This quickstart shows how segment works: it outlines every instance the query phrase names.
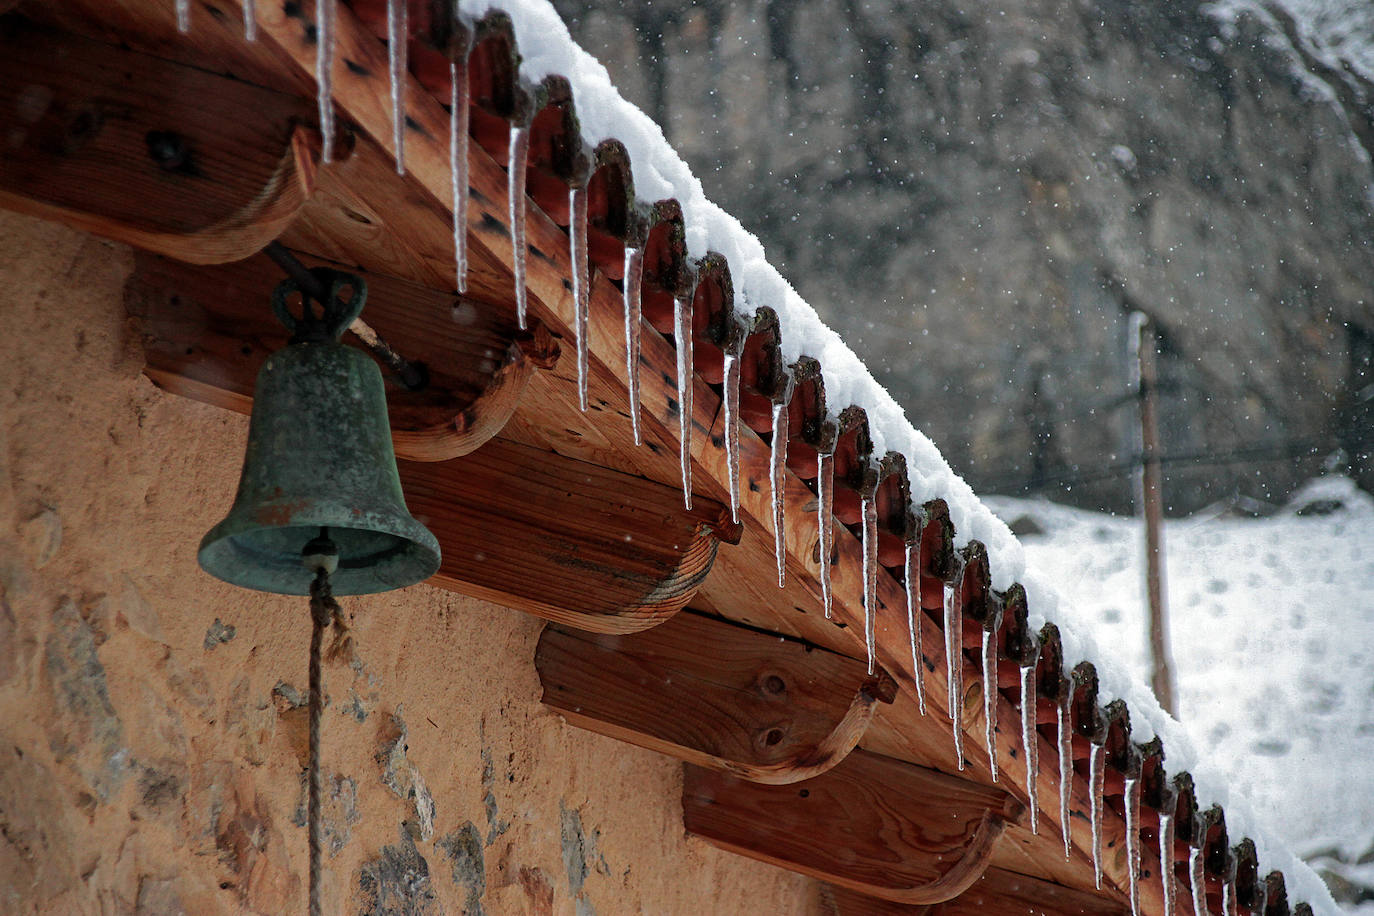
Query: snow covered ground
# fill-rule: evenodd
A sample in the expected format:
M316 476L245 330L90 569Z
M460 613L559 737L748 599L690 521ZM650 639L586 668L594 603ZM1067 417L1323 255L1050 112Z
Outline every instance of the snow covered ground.
M1265 519L1196 516L1166 523L1167 586L1180 718L1197 746L1229 773L1231 788L1244 797L1273 834L1321 870L1333 870L1368 890L1369 898L1355 912L1374 913L1374 499L1343 476L1329 476L1310 482L1278 513ZM1140 522L1040 501L995 497L984 501L1008 523L1031 518L1046 532L1022 537L1029 564L1058 583L1064 599L1061 608L1143 681L1148 683L1147 636L1143 594L1143 537Z

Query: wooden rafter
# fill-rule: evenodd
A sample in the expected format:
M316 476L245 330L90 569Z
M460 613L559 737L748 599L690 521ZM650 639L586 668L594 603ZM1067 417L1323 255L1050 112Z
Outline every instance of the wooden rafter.
M686 765L684 788L684 820L688 830L715 845L870 896L907 904L938 903L958 896L980 877L988 865L993 845L1005 826L1024 814L1024 808L1002 791L975 785L937 772L860 750L851 754L831 770L799 785L762 785L719 772Z
M853 750L865 732L879 699L890 701L897 687L885 675L869 676L862 662L697 614L685 613L658 627L630 638L601 636L558 627L546 628L534 659L543 687L543 702L577 725L694 763L767 784L787 784L809 779L832 768Z

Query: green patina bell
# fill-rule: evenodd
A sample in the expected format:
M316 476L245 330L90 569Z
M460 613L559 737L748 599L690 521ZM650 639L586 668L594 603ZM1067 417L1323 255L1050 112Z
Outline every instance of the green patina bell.
M293 280L284 281L273 293L273 310L293 334L290 345L270 356L258 375L245 460L236 499L227 517L207 533L199 547L198 562L210 574L238 586L281 594L308 595L314 572L301 562L303 548L323 534L338 550L338 565L330 580L335 595L375 593L411 585L432 576L440 566L440 546L431 532L411 516L405 504L394 455L381 374L371 356L338 341L361 311L367 294L361 278L319 270L330 293L319 318L312 315L311 302L302 294L303 316L297 319L287 307L287 297L300 290ZM351 289L346 301L339 294Z

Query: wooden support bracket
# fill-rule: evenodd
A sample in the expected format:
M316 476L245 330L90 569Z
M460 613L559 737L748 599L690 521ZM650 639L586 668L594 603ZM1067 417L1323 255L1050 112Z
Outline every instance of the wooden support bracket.
M433 583L572 626L603 633L630 633L656 626L685 606L710 571L720 541L737 542L740 528L731 522L728 508L707 499L697 499L691 512L683 509L679 490L504 439L494 439L479 451L449 463L400 462L400 473L409 509L439 538L443 564Z
M863 895L842 887L831 887L826 889L839 916L1023 916L1030 913L1039 916L1124 916L1129 910L1106 901L1099 895L1077 890L1018 873L989 867L970 887L957 897L943 903L928 905L906 905Z
M836 765L853 749L866 730L878 699L891 702L897 686L884 672L870 677L863 662L694 613L684 613L652 631L630 637L599 636L548 626L540 640L535 660L543 688L543 701L575 725L696 764L767 784L787 784L814 777Z
M6 149L0 160L0 207L66 223L82 230L197 264L222 263L245 258L278 236L311 194L318 140L311 103L200 70L38 27L13 17L0 26L0 133Z
M905 904L935 904L957 896L971 886L986 869L995 843L1007 824L1020 818L1025 808L1004 792L859 749L829 771L801 784L774 787L745 781L728 774L686 765L684 789L684 822L688 831L721 848L795 871L868 896Z
M411 460L439 461L470 453L500 431L516 407L534 369L551 367L559 349L542 325L536 323L523 335L497 313L408 282L368 274L369 295L363 318L406 358L426 364L430 385L418 392L388 384L388 406L397 456ZM140 252L125 292L126 310L140 321L149 378L169 391L240 412L249 412L256 375L267 355L287 343L287 332L271 313L269 295L284 273L263 254L232 265L192 267Z

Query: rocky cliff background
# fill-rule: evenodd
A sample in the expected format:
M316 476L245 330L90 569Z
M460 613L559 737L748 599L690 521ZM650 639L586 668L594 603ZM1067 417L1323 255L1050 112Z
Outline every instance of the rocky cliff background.
M985 492L1040 493L1082 505L1129 510L1136 416L1126 345L1129 312L1143 310L1160 329L1161 420L1168 508L1183 513L1225 499L1261 510L1328 463L1348 464L1366 488L1373 488L1374 260L1370 153L1374 145L1374 12L1357 2L1184 3L1095 0L900 3L821 0L623 0L617 5L555 0L577 40L606 64L621 91L653 116L717 199L763 240L775 265L846 339L975 488Z

